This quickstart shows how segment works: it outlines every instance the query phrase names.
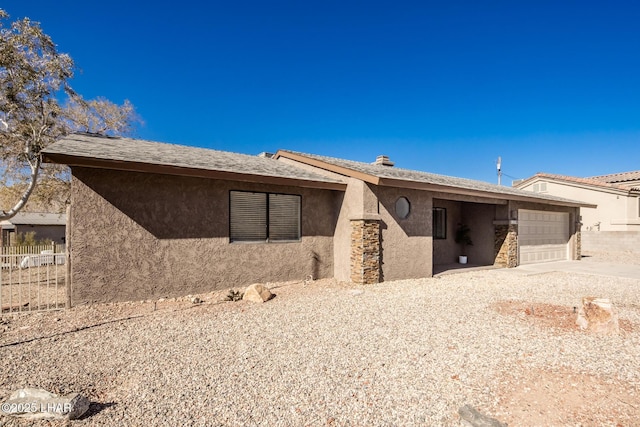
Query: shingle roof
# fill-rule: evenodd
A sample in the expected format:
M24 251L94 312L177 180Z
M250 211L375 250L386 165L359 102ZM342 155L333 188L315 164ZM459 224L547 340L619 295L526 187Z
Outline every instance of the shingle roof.
M620 183L632 181L640 181L640 170L636 171L633 171L617 173L590 177L590 179L601 181L609 183Z
M267 177L311 183L323 183L344 188L344 182L273 159L236 153L119 137L108 137L84 134L73 134L47 147L43 152L46 161L77 165L92 165L97 161L100 167L109 167L114 169L137 170L129 165L149 165L169 168L172 173L180 174L180 171L212 171L229 174L234 177L244 176ZM503 198L510 196L558 202L573 205L586 205L581 202L488 183L479 181L393 167L365 163L286 150L282 150L277 153L290 153L316 160L370 176L399 182L416 183L487 193Z
M69 164L74 159L79 162L97 159L125 164L138 164L159 165L188 170L217 171L249 175L282 178L297 180L327 183L342 183L337 180L268 158L229 152L119 137L108 137L83 134L72 134L47 147L43 152L45 160Z
M488 193L500 196L517 196L532 199L539 199L576 205L587 205L581 202L544 194L535 193L510 187L497 185L481 181L436 174L394 167L365 163L330 157L285 150L280 150L279 153L289 153L316 160L353 171L363 173L375 177L410 182L429 184L457 189L462 189Z
M2 222L3 224L24 225L66 225L66 214L46 213L28 213L20 212L11 218Z

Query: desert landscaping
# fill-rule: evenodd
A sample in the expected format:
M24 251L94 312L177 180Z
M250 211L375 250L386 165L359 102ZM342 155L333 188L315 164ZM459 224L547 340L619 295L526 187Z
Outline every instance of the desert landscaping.
M74 307L75 309L6 316L0 320L1 398L6 399L16 388L37 387L59 394L80 393L91 401L89 411L79 420L38 421L35 425L96 425L293 426L403 426L460 425L459 408L466 405L511 426L563 425L600 426L632 426L640 419L640 279L555 272L534 275L514 269L494 269L444 275L428 279L405 280L363 286L327 280L264 284L276 297L267 302L225 301L226 291L174 299ZM609 298L618 311L619 333L600 335L584 331L575 324L576 310L584 296ZM632 253L594 253L580 262L640 263ZM2 415L0 425L31 425L35 422Z

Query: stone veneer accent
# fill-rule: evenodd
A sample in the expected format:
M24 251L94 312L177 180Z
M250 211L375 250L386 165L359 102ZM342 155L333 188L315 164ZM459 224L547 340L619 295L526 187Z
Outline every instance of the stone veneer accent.
M352 282L359 284L371 284L380 282L380 224L379 220L375 220L358 219L356 220L351 220L351 253L350 257L351 265L351 272L350 277Z
M575 256L574 260L580 260L582 255L582 244L581 231L576 231L576 237Z
M498 265L510 268L518 266L517 235L518 228L516 224L511 224L507 225L495 225L495 265Z

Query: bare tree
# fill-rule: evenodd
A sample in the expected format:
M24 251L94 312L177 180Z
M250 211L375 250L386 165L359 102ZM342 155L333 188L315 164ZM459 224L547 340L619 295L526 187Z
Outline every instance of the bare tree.
M67 125L70 131L81 132L105 135L125 135L133 132L136 124L141 124L142 121L137 114L133 105L126 99L122 105L117 105L102 97L99 97L93 100L85 101L77 96L70 99L64 107L64 113L67 121Z
M75 66L70 56L59 52L50 37L44 33L39 24L26 18L13 22L7 27L3 25L8 19L8 14L0 8L0 183L5 185L26 184L17 202L10 210L0 210L0 219L9 219L24 207L35 187L42 169L41 151L48 145L69 132L80 131L114 135L129 133L139 120L131 103L127 100L120 106L103 98L87 101L72 89L69 82L73 77ZM68 169L52 166L44 170L50 179L68 180Z

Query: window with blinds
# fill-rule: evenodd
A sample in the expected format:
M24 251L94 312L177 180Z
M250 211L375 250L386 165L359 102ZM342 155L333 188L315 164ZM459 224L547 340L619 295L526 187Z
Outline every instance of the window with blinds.
M282 194L239 191L230 191L230 242L254 242L295 241L301 238L300 220L301 216L301 196Z

